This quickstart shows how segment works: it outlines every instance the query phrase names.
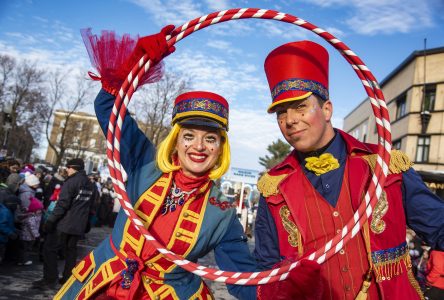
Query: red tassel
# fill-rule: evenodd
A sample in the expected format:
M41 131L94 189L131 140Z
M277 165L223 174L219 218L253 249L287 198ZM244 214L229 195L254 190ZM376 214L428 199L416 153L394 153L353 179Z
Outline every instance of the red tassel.
M121 37L116 35L114 31L102 31L100 36L93 35L90 28L80 30L81 34L89 56L91 63L97 70L101 77L88 73L93 80L101 80L103 87L109 91L113 90L116 92L121 86L129 73L133 67L141 57L135 57L137 52L140 56L140 51L135 51L136 45L139 37L132 38L129 34L125 34ZM144 74L139 82L139 86L144 84L158 81L162 78L163 72L163 64L159 63L150 67L148 72Z

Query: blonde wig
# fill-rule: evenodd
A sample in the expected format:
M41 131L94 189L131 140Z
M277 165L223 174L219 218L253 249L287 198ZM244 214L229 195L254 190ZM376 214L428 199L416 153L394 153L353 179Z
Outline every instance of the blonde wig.
M172 158L175 153L175 149L178 135L182 127L177 123L173 125L173 126L167 137L162 141L158 148L156 156L156 160L158 168L164 173L168 173L180 169L180 166L173 164ZM212 180L218 179L224 175L228 169L230 165L230 159L231 159L229 142L227 132L224 130L220 130L221 136L222 151L220 155L216 164L210 172L208 177Z

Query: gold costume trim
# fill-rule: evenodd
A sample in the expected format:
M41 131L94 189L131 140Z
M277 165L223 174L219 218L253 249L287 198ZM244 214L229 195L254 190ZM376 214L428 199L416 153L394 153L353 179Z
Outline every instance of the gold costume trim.
M293 247L298 247L298 252L299 256L302 256L303 252L302 239L300 232L295 224L289 219L290 215L290 211L287 205L283 205L280 209L279 212L281 219L283 225L288 234L288 240L289 244Z
M265 173L265 174L261 176L259 180L258 179L257 187L261 194L265 197L266 197L279 194L278 186L280 183L288 174L284 174L275 176L273 176L267 173Z
M372 218L371 222L370 227L373 233L378 234L382 233L385 229L386 227L386 223L382 219L385 215L387 212L389 208L389 204L387 200L386 192L382 191L381 197L378 200L373 210L372 214Z
M413 164L406 154L401 151L397 150L392 150L391 152L389 168L389 173L392 174L398 174L402 172L407 171L411 166L412 168ZM368 155L362 156L363 160L364 158L368 163L371 169L374 170L376 165L377 158L377 154L370 154L372 155Z

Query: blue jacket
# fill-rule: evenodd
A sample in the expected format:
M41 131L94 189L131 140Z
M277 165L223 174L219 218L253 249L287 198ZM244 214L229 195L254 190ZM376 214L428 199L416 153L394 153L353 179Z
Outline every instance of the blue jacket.
M9 236L15 232L14 219L13 213L4 205L0 203L0 244L6 244L9 238Z

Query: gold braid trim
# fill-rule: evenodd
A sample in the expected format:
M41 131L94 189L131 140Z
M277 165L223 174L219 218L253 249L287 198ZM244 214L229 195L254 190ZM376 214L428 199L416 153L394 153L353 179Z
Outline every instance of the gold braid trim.
M367 221L363 226L363 235L365 243L367 255L367 257L369 264L369 268L364 276L364 279L360 290L358 294L355 299L356 300L366 300L368 296L368 291L370 287L372 279L373 262L371 256L371 248L370 241L369 226Z
M423 300L425 299L421 289L417 280L416 280L411 268L411 261L409 256L408 261L408 265L406 265L407 269L407 274L409 281L412 286L416 291L421 300Z
M257 186L257 187L261 194L265 197L266 197L279 194L278 186L281 181L287 176L287 174L277 175L278 176L273 176L267 173L266 172L263 176L262 175L258 181Z
M391 152L389 169L389 173L392 174L398 174L402 172L406 171L411 167L413 166L413 162L411 162L407 155L401 151L397 150L392 150ZM366 160L368 163L371 169L374 171L376 163L377 158L377 154L372 154L370 155L366 155L361 157Z

